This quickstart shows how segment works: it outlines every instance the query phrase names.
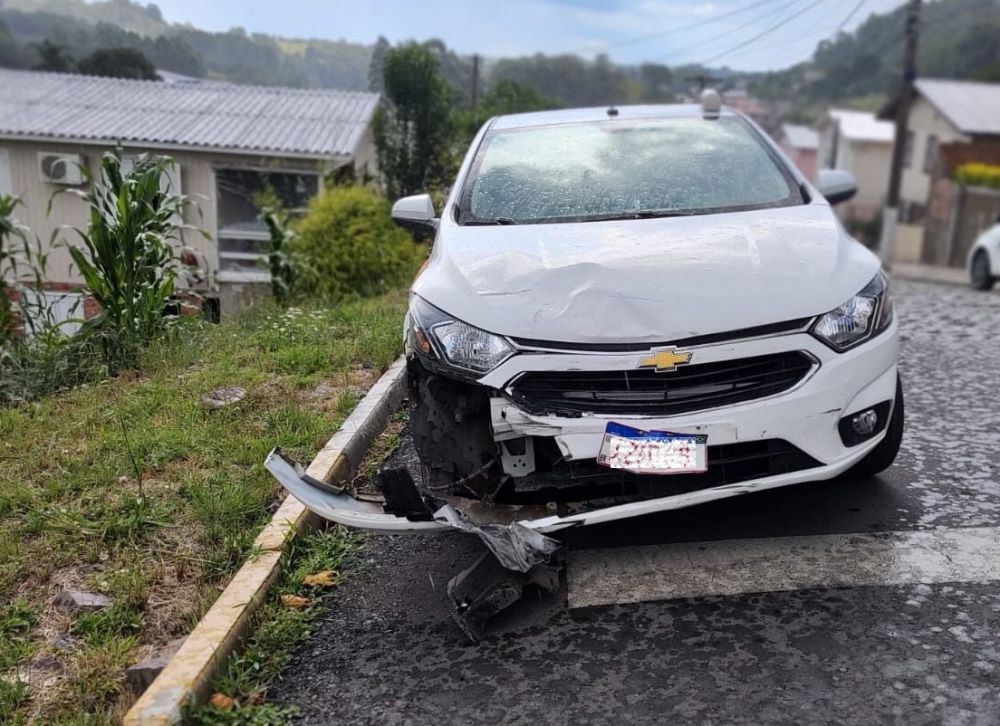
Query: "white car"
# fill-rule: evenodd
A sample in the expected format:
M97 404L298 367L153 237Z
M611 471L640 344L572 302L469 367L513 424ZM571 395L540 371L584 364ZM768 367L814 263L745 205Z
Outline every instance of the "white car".
M975 240L968 257L968 266L971 284L974 289L986 291L991 289L1000 275L1000 215L994 225L985 231Z
M604 522L805 482L875 474L892 464L901 443L904 411L897 366L897 324L879 259L847 234L830 207L856 190L846 172L823 170L817 187L804 178L756 124L707 95L704 104L563 110L497 117L486 124L472 143L440 218L426 195L403 198L392 209L397 223L434 234L431 258L414 283L405 329L411 407L410 425L424 473L417 485L423 502L454 507L475 522L512 521L539 532ZM338 522L381 529L423 529L450 526L441 516L403 517L395 504L384 509L289 478L281 480L315 511Z

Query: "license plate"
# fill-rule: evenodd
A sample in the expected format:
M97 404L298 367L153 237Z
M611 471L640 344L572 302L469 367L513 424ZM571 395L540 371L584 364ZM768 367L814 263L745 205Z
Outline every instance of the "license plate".
M707 436L683 434L660 431L646 431L610 421L607 425L597 460L597 464L638 474L666 474L703 473L707 471Z

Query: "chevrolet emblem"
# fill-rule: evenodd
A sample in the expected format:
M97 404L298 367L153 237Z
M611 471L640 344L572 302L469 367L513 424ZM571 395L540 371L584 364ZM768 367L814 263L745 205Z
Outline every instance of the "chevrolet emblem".
M688 351L678 351L674 349L657 352L648 357L641 359L639 365L640 368L647 368L654 367L657 372L669 372L674 370L679 366L684 365L689 363L692 357L692 353Z

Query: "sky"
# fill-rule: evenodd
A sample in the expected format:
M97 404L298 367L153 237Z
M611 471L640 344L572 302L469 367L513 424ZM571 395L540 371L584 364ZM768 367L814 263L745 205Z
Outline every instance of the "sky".
M238 25L250 32L263 32L287 37L341 39L370 44L382 34L394 43L411 39L439 38L459 53L492 57L573 52L592 57L603 52L619 63L657 62L669 65L707 61L712 67L728 66L742 70L764 70L782 68L809 57L819 41L834 34L840 26L851 31L873 12L882 13L903 4L904 0L634 0L321 0L155 0L168 21L189 23L205 30L224 31Z

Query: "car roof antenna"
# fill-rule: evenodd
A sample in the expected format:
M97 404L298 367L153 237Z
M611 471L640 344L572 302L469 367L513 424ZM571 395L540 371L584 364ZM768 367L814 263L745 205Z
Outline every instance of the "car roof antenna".
M615 117L619 115L619 110L613 105L608 107L606 112L609 117Z
M705 89L701 94L702 115L705 120L716 120L720 117L722 104L720 94L713 89Z

